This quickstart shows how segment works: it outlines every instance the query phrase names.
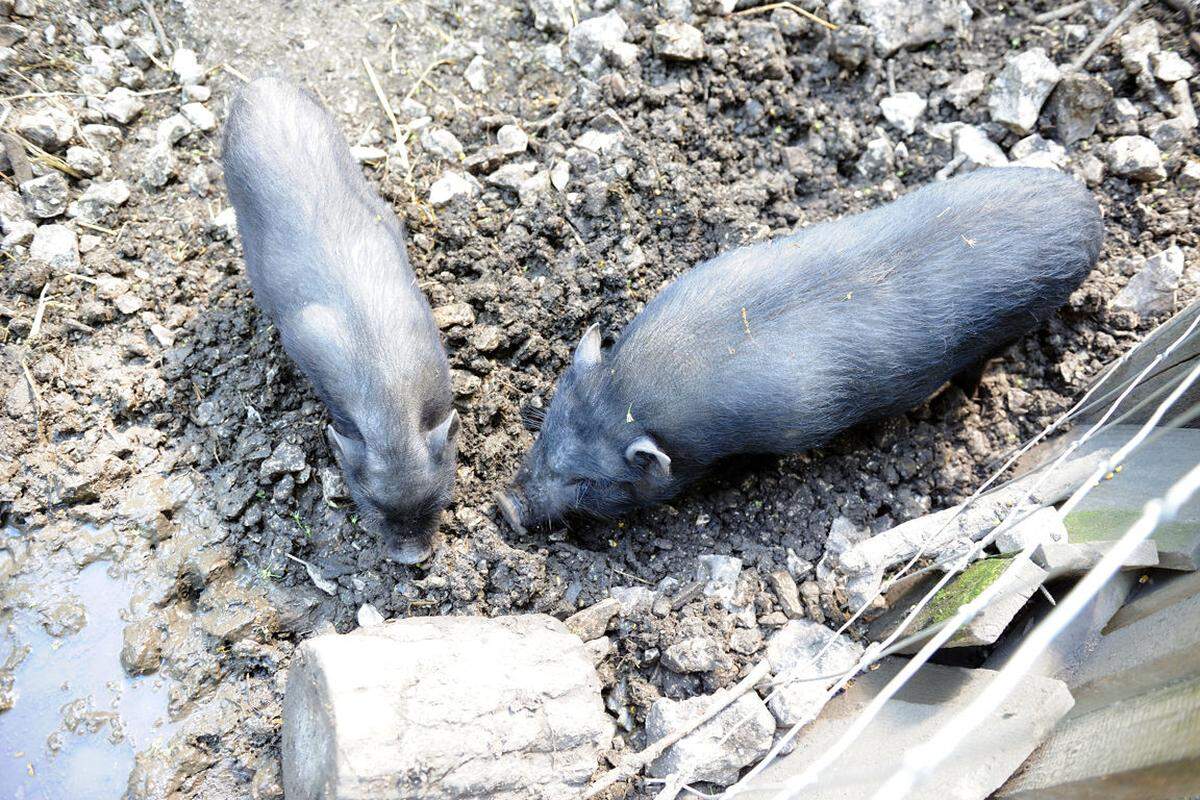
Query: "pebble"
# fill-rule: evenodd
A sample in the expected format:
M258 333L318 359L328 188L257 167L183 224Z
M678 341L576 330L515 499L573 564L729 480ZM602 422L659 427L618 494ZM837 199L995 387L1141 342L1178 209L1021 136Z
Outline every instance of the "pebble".
M653 32L653 50L664 59L683 61L694 61L702 59L705 54L704 37L700 30L689 24L678 20L668 20L657 25Z
M202 104L198 102L184 104L180 110L181 114L200 131L207 132L217 129L217 121L215 115Z
M972 16L971 7L963 0L925 0L915 3L904 0L860 0L856 4L859 16L870 28L874 35L875 49L880 56L885 57L903 48L912 48L946 39L963 33Z
M1173 246L1148 258L1111 303L1115 309L1135 311L1141 318L1171 313L1175 309L1176 291L1184 269L1184 255L1181 247Z
M58 171L51 171L45 175L20 183L20 190L30 217L40 219L49 219L63 214L66 209L69 189L66 179Z
M380 611L370 603L365 603L358 610L356 616L357 621L360 628L367 628L383 624L384 618Z
M526 151L528 144L528 135L517 125L509 124L501 127L497 132L497 143L501 151L506 154L518 154Z
M193 84L191 85L185 85L182 90L182 98L185 103L200 103L207 102L211 96L211 89L207 86L200 84Z
M488 87L486 75L486 60L481 56L475 56L468 65L464 73L464 77L470 87L477 92L485 92Z
M1151 76L1150 56L1161 51L1157 23L1152 19L1147 19L1129 29L1119 40L1122 63L1127 71L1134 76Z
M362 145L350 146L350 151L353 158L359 163L376 163L387 159L387 151L379 147Z
M1037 134L1032 134L1017 142L1010 150L1010 155L1013 160L1009 166L1041 167L1061 170L1067 163L1067 154L1065 148L1055 142L1044 138Z
M464 157L464 149L459 140L448 130L438 127L428 127L421 131L419 139L422 148L428 152L445 160L457 163L462 161Z
M886 136L880 135L867 142L863 149L863 153L856 166L858 171L864 176L870 178L881 178L890 173L894 167L895 159L895 147Z
M1177 180L1181 188L1193 190L1200 189L1200 161L1190 160L1185 163L1181 169Z
M798 587L791 573L787 570L775 570L769 574L768 579L779 601L783 612L789 619L798 619L804 617L804 609L800 599Z
M854 70L861 66L870 54L872 43L872 35L870 29L865 25L839 25L839 29L832 34L830 40L830 57L839 65L849 70Z
M1056 126L1056 133L1060 141L1065 145L1090 137L1094 132L1105 108L1113 98L1113 90L1103 79L1086 73L1068 73L1060 81L1050 98L1049 107Z
M608 132L591 129L582 134L574 141L577 147L599 154L605 154L615 149L621 144L622 138L619 132Z
M59 224L40 225L34 233L30 247L30 258L47 264L55 274L62 274L76 271L80 268L79 245L75 232L69 227Z
M171 69L182 86L204 83L205 71L200 65L196 52L188 48L177 48L171 60Z
M976 100L983 92L986 87L987 79L987 73L980 70L971 70L953 81L946 87L945 94L946 100L956 108L960 110L964 109Z
M610 60L622 66L630 66L637 59L637 46L623 41L629 28L617 12L610 10L605 14L585 20L572 28L568 36L567 56L580 66L585 75L593 79L599 76Z
M162 651L165 637L156 620L147 619L132 623L126 626L123 632L123 644L120 654L120 662L128 675L143 675L152 673L158 670L162 661Z
M1149 56L1149 63L1155 77L1164 82L1171 83L1182 80L1190 80L1195 73L1194 67L1175 51L1163 51L1154 53Z
M1166 175L1162 162L1161 152L1154 142L1142 136L1122 136L1110 143L1107 153L1107 159L1110 170L1116 175L1138 181L1151 182L1162 180Z
M170 147L163 143L150 147L142 164L142 177L149 186L156 188L162 188L173 177L176 166L176 158Z
M101 109L107 117L123 124L127 124L137 117L144 108L144 102L130 90L124 87L115 87L107 93L101 103Z
M719 645L709 637L696 636L687 638L668 647L661 656L661 663L669 669L677 673L708 672L716 669L724 663L723 654Z
M174 114L159 122L156 131L156 141L162 144L169 145L175 144L194 131L192 123L181 114Z
M21 136L46 151L55 152L68 144L73 136L74 122L70 115L60 109L53 107L47 107L39 111L23 115L17 120L16 129Z
M968 125L964 125L954 130L953 137L955 154L964 156L965 160L960 170L965 172L984 167L1004 166L1009 161L1000 147L989 139L979 127Z
M84 140L89 144L105 150L110 150L115 148L120 144L122 137L120 129L111 125L91 123L81 127Z
M22 41L27 37L28 33L24 27L13 23L0 24L0 46L6 47L10 47Z
M93 182L77 200L69 205L67 212L68 217L80 219L87 222L98 222L104 219L109 212L127 202L130 196L130 191L124 180L115 180L108 182Z
M534 17L534 25L539 30L553 33L564 34L569 32L575 23L572 9L573 3L569 0L529 0L529 5Z
M268 481L273 480L286 473L296 473L302 471L306 465L306 460L304 452L300 446L285 441L280 443L268 457L261 463L259 472L260 478Z
M236 221L236 213L234 207L230 206L223 209L206 223L205 230L206 234L215 241L231 241L237 232Z
M699 556L695 580L703 582L703 594L708 597L714 597L726 601L732 599L736 590L737 582L742 570L743 560L732 556L711 554Z
M477 196L481 190L477 181L472 177L459 172L450 171L445 173L431 186L429 194L429 202L435 206L443 206L460 197L471 198Z
M600 638L606 633L609 624L612 619L622 609L619 601L610 597L577 612L566 619L564 623L568 630L578 636L585 642Z
M1004 66L994 79L988 102L991 118L1021 135L1029 133L1036 124L1043 105L1061 78L1060 70L1047 56L1043 48L1032 48L1024 52L1008 58Z
M86 177L94 177L102 172L104 165L104 159L100 152L92 148L79 146L72 146L67 151L65 158L66 164Z
M880 101L880 109L885 119L895 128L905 135L909 135L914 132L918 121L924 113L928 105L927 101L915 92L902 92L887 97Z
M99 34L104 40L108 47L115 49L120 49L124 47L128 40L126 32L121 24L108 24L101 27Z
M486 181L490 184L517 191L527 181L532 177L537 170L537 163L530 161L524 161L505 165L495 170L486 177Z
M475 322L475 313L472 307L466 303L452 303L435 308L432 312L434 321L439 329L444 330L456 326L468 327Z
M1114 99L1109 107L1109 112L1117 133L1127 135L1136 135L1139 130L1138 121L1140 117L1140 112L1136 105L1127 98L1119 97Z

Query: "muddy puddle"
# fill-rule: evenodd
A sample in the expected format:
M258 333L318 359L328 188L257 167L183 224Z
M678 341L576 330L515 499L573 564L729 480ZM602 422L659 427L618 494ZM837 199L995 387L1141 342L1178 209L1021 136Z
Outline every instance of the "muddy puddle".
M13 800L40 799L109 800L123 795L136 752L172 733L167 711L169 680L159 675L130 678L119 661L129 605L135 591L135 581L106 562L95 562L79 570L40 565L35 573L28 572L7 578L0 596L0 708L12 704L0 716L0 794ZM3 532L6 540L23 535L11 527Z

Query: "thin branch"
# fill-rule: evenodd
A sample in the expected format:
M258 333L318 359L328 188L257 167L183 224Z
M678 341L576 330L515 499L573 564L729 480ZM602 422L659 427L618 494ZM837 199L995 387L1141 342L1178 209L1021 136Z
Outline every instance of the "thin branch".
M767 12L778 9L786 9L830 30L837 30L838 26L806 10L791 2L773 2L765 5L734 12L734 16L748 15Z
M150 19L153 30L165 55L169 56L172 55L173 49L166 35L165 31L157 14L150 0L141 0L141 4Z
M1122 25L1144 4L1145 0L1132 0L1097 36L1071 65L1072 69L1076 71L1082 70L1087 63L1115 32Z

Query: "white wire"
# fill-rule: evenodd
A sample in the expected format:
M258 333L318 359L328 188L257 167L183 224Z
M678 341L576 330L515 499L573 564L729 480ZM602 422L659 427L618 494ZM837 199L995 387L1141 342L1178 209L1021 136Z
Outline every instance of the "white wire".
M984 692L980 694L926 743L909 748L904 755L901 768L873 794L873 800L897 800L904 797L978 727L985 722L1015 688L1053 641L1081 611L1141 543L1163 522L1170 522L1184 505L1200 488L1200 462L1172 486L1162 498L1148 502L1139 518L1033 632L1027 636L1008 663L1002 668Z

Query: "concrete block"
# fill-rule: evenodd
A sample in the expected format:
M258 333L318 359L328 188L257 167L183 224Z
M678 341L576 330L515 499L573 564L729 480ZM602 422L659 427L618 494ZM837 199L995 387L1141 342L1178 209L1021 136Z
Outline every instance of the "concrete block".
M812 681L805 678L842 672L853 666L861 656L864 649L862 645L811 620L792 620L772 637L767 646L767 655L773 675L773 694L767 705L780 725L791 725L816 716L824 705L827 686L834 681Z
M905 749L926 742L992 682L994 671L926 665L884 706L880 715L862 736L826 770L816 785L807 787L799 796L806 800L860 800L870 797L899 768ZM1060 681L1030 676L927 781L907 796L911 800L984 800L1013 773L1072 706L1071 694ZM899 659L885 659L876 670L866 672L826 707L821 716L799 734L795 751L779 760L749 783L747 794L737 794L738 800L764 800L776 796L773 787L804 770L839 738L871 700L905 663Z
M1047 580L1068 576L1078 576L1087 572L1100 561L1112 546L1113 542L1052 543L1043 544L1034 554L1033 560L1048 572ZM1158 566L1158 547L1154 541L1144 541L1138 545L1122 565L1122 570L1135 570Z
M1052 507L1043 507L1006 530L998 534L994 544L1000 553L1022 552L1029 542L1065 542L1067 538L1067 531L1057 511Z
M290 668L283 706L283 779L287 800L445 800L486 797L498 800L548 800L577 795L597 767L601 752L610 746L614 723L604 710L598 679L590 656L580 640L549 615L486 617L411 618L305 641L297 650Z

